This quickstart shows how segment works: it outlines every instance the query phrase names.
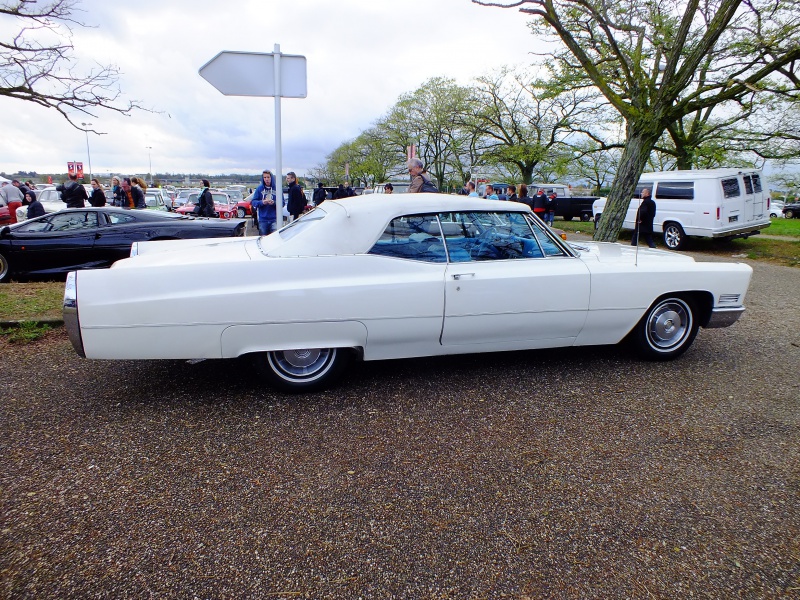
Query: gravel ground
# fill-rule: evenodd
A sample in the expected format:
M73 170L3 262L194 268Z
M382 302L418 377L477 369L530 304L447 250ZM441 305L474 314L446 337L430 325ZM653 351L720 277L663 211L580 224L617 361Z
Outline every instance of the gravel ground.
M752 262L755 269L745 315L733 328L701 331L692 349L680 360L666 364L642 363L620 348L537 351L357 364L338 388L318 395L284 396L257 383L241 361L102 362L78 359L62 331L30 347L0 345L5 360L0 379L0 596L6 598L716 598L799 598L800 594L800 388L797 377L800 360L800 270Z

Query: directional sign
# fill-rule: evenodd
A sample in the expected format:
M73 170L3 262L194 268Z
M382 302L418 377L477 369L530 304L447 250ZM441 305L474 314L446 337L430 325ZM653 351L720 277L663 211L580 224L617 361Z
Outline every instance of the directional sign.
M307 94L307 72L305 56L278 53L280 69L280 94L276 94L276 82L275 71L276 53L256 53L229 51L222 51L199 69L199 74L224 95L241 96L275 96L295 98L305 98Z

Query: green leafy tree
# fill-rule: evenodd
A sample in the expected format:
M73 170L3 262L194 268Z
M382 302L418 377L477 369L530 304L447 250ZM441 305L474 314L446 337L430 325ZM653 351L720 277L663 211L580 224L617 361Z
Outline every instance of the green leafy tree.
M681 0L523 0L512 3L497 3L471 0L485 6L517 7L532 18L532 33L562 43L553 50L549 64L556 81L566 89L597 88L625 121L625 144L603 217L595 234L597 240L614 241L618 238L631 197L653 149L668 127L686 116L720 104L740 101L755 92L796 97L798 90L797 62L800 57L800 46L797 41L800 0Z

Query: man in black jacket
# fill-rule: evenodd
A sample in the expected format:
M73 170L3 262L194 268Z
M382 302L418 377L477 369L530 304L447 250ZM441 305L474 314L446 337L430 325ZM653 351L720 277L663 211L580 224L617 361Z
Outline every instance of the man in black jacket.
M61 198L66 204L67 208L81 208L85 207L88 195L83 185L77 182L77 174L69 174L69 181L56 187L56 190L61 193Z
M305 195L297 183L295 172L289 172L286 177L288 186L288 192L287 209L291 216L291 221L297 218L302 214L305 209L306 203Z
M637 214L637 219L636 228L633 233L631 245L638 246L638 238L642 235L650 248L656 248L653 238L653 233L654 229L653 224L656 211L656 204L652 198L650 189L646 188L641 191L641 202Z
M323 183L318 183L318 188L314 192L313 197L314 205L319 206L326 199L327 195L326 191L324 188Z

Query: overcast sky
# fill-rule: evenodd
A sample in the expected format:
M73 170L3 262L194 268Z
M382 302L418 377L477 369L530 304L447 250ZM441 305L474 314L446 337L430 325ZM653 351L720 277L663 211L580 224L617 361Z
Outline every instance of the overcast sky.
M283 171L293 170L301 174L324 162L326 156L341 143L356 136L391 108L402 93L413 91L431 76L448 76L464 84L503 65L531 64L537 41L527 28L528 19L516 10L480 7L467 0L244 0L224 3L219 0L139 0L130 3L113 0L82 0L78 17L93 28L73 28L73 41L80 70L97 63L117 65L121 69L120 86L124 94L159 113L135 112L128 118L102 111L95 117L77 117L105 135L89 134L92 170L96 173L147 174L149 145L153 172L254 173L275 166L274 99L224 96L198 75L198 69L221 51L271 52L277 43L283 53L306 56L308 98L282 100ZM56 111L0 96L0 171L66 172L66 162L74 160L88 164L85 133L70 126ZM0 35L8 37L12 25L6 17L0 18Z

